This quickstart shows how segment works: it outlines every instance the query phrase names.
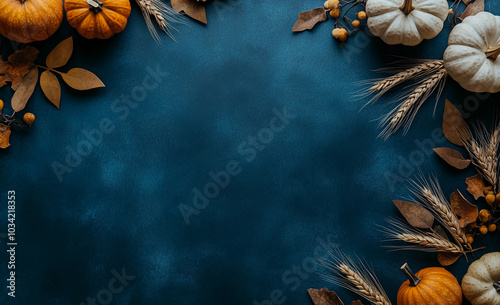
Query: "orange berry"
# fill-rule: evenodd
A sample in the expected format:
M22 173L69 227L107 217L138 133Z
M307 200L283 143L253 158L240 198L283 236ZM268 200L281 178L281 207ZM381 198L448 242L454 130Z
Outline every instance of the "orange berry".
M496 202L499 203L500 203L500 194L499 192L496 196Z
M467 237L467 242L468 244L472 244L474 240L474 237L473 239L472 235L469 234L465 237Z
M0 111L3 109L4 105L3 101L0 99Z
M481 211L480 209L479 216L479 220L482 222L487 222L489 219L491 215L491 214L488 210L484 209L482 209Z
M360 26L360 21L359 20L355 20L351 22L352 26L356 28Z
M347 39L348 35L347 30L343 28L335 28L332 32L332 36L336 39L341 40L339 41L344 41Z
M497 225L495 224L491 224L488 226L488 230L491 232L495 232L497 229Z
M483 193L485 196L489 194L489 193L493 191L493 187L491 186L487 186L489 187L484 187L482 191L483 191Z
M32 125L35 120L35 118L34 114L30 113L26 113L25 115L24 113L23 119L26 124L31 125Z
M496 201L496 197L494 193L492 192L491 192L487 195L486 196L486 202L490 205L491 205Z
M340 9L338 8L334 8L336 9L333 9L329 12L331 13L329 13L332 18L338 18L340 15Z
M366 19L367 15L366 16L366 12L362 11L360 11L356 14L359 19L362 20Z
M484 235L488 233L488 229L485 225L481 225L479 229L480 233Z

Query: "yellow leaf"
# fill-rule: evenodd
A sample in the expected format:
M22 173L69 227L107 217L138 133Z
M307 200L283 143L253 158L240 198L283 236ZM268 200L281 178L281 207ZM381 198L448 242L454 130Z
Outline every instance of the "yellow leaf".
M74 68L65 73L61 74L62 78L68 85L74 89L79 90L87 90L106 86L102 82L96 75L89 71L84 69L78 68Z
M10 127L3 124L0 124L0 148L4 149L10 146L9 140L11 132Z
M29 70L28 74L25 75L16 91L13 96L11 103L12 104L12 108L16 113L24 109L35 88L38 81L38 69L35 67Z
M46 59L46 63L47 67L52 68L56 68L64 66L67 63L71 56L73 51L73 41L72 37L70 37L58 44L50 53Z
M40 84L41 88L45 95L53 105L55 105L59 109L61 94L61 87L59 82L56 76L50 71L47 70L41 73L40 80Z

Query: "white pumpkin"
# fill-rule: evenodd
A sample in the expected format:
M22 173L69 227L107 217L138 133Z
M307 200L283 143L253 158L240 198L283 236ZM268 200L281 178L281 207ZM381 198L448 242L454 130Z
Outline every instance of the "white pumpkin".
M366 11L368 18L367 24L372 34L379 37L386 43L392 45L397 44L401 44L409 46L414 46L426 39L431 39L437 36L441 32L444 22L448 15L449 7L446 0L368 0L366 6Z
M447 48L444 54L444 65L449 75L465 89L474 92L484 92L495 93L500 91L500 60L496 60L500 52L500 18L490 13L482 12L476 15L468 17L460 24L453 29L450 35Z
M462 281L462 287L465 297L470 301L472 305L493 305L500 304L500 252L495 252L484 255L478 260L472 263Z

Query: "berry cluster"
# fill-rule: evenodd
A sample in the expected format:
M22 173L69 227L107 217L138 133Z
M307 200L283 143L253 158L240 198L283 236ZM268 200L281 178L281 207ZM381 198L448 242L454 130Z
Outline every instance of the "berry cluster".
M328 10L331 17L335 19L335 27L332 32L332 36L336 39L342 41L346 41L348 36L358 30L362 25L361 21L367 18L366 11L359 11L356 13L357 19L351 20L346 14L353 8L358 5L362 5L363 6L365 2L361 0L349 1L331 0L327 0L324 4L324 8ZM342 9L347 6L348 7L342 15ZM351 26L350 27L345 25L346 24Z

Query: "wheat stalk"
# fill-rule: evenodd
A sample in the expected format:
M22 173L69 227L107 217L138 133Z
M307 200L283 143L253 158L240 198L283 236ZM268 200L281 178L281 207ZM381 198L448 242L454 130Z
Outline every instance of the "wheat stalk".
M445 197L437 180L435 177L429 181L422 179L419 181L410 181L414 188L413 192L422 204L424 204L434 215L439 222L450 232L453 237L460 245L471 249L471 247L467 240L466 234L460 225L458 217L452 212L450 205Z
M443 60L429 60L421 64L398 73L394 75L375 82L368 90L372 92L381 91L387 92L387 91L404 82L429 71L441 69L443 66Z
M438 99L444 86L444 81L447 74L445 67L441 67L437 72L422 81L399 106L395 108L389 113L383 117L379 125L384 127L383 131L380 133L379 137L386 139L392 134L396 132L401 126L405 125L405 133L407 132L417 112L430 95L439 87Z
M151 16L153 17L161 29L166 33L173 39L171 31L173 28L170 23L184 23L182 16L175 11L160 0L136 0L136 3L140 6L141 10L149 31L152 36L157 43L160 43L161 39L157 31L152 22Z
M328 252L332 259L333 260L322 261L321 263L334 272L335 275L322 275L326 280L351 291L366 299L371 303L377 305L392 305L381 284L372 270L360 261L358 265L350 258L336 249L336 254Z

